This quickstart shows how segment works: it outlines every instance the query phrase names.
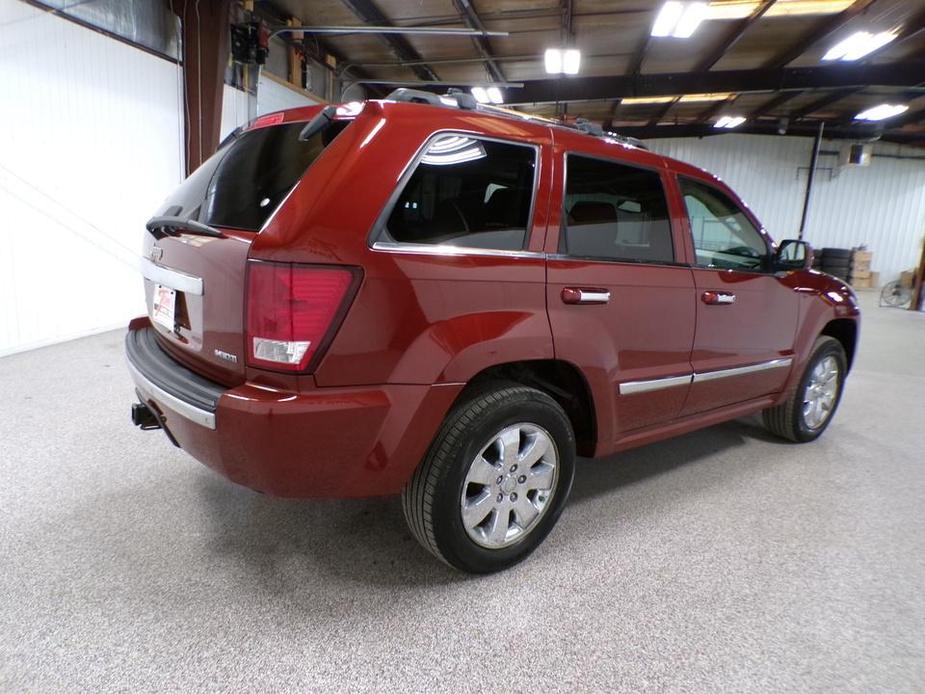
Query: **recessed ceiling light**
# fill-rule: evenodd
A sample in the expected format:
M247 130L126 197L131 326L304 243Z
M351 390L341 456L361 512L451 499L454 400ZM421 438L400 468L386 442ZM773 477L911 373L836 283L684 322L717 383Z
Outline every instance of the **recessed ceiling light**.
M857 60L875 51L894 40L898 36L895 32L885 31L874 34L866 31L859 31L836 44L825 53L822 60L827 61L839 60L844 61L852 61Z
M894 104L882 104L865 110L855 116L857 120L877 121L887 119L903 113L909 109L908 105Z
M494 86L492 86L487 88L487 95L489 99L492 104L502 104L504 100L499 88Z
M694 33L702 21L708 16L708 6L706 2L682 2L675 0L665 2L658 14L651 30L651 36L662 37L672 36L680 38L688 38Z
M713 126L717 128L731 129L737 127L746 121L746 118L741 116L722 116Z
M722 101L733 97L736 94L729 92L721 93L702 93L688 94L681 96L679 100L681 103L694 102Z
M569 74L573 75L578 73L580 68L581 55L579 49L565 49L551 48L546 50L544 55L545 71L549 74Z

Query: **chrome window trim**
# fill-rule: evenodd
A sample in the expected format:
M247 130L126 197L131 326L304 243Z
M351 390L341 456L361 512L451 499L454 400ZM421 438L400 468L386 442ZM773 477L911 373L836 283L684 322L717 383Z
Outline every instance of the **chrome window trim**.
M204 286L202 278L197 277L155 264L146 258L140 258L140 270L144 277L151 281L185 293L200 296L204 294Z
M746 366L714 371L694 373L694 383L754 373L774 369L788 367L792 364L793 358L788 357L768 361Z
M403 169L396 185L376 219L367 237L368 246L374 249L379 243L396 244L401 242L379 241L387 232L387 222L398 200L431 144L440 137L448 135L459 135L475 139L509 145L530 148L534 153L534 169L533 186L522 248L515 251L501 251L506 253L513 252L521 252L529 245L534 229L533 222L537 207L537 195L541 172L542 158L542 148L539 143L519 141L496 136L456 129L441 129L430 134L424 141ZM427 245L425 244L405 244L409 245Z
M469 256L480 256L514 258L545 259L545 253L532 251L518 250L483 249L464 246L453 246L445 244L420 244L396 242L377 241L371 247L374 251L450 257Z
M690 384L693 379L693 374L687 374L688 375L648 380L626 382L619 384L619 394L624 395L649 392Z
M619 393L623 395L650 392L693 383L697 383L759 372L792 366L793 358L786 357L746 366L703 372L695 372L687 375L639 381L630 381L619 384Z
M214 413L194 406L163 390L144 376L131 362L127 361L128 367L136 386L144 397L165 405L171 410L197 424L211 430L216 430L216 418Z

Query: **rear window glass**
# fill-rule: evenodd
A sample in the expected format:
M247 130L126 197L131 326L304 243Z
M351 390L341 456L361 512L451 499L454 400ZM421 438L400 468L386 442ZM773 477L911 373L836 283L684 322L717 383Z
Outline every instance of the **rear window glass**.
M300 121L246 131L223 146L176 189L157 214L188 218L213 226L258 231L322 151L351 121L336 121L304 142L298 136L306 124Z

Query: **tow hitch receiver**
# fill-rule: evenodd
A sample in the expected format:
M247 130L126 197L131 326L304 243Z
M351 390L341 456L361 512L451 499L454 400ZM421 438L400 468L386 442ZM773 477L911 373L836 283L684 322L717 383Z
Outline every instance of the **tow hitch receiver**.
M131 417L133 424L139 427L143 430L161 429L161 424L159 416L149 408L146 404L140 403L133 403L131 410Z

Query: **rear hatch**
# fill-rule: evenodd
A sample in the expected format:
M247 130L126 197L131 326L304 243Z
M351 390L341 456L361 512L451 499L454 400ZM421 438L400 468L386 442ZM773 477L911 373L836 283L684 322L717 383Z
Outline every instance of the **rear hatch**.
M283 113L258 119L250 128L230 138L170 195L148 224L142 263L148 312L162 345L180 361L209 378L230 386L243 382L245 375L245 294L247 258L251 244L322 151L348 123L340 120L320 129L305 140L299 137L306 125L304 121L283 122Z

